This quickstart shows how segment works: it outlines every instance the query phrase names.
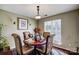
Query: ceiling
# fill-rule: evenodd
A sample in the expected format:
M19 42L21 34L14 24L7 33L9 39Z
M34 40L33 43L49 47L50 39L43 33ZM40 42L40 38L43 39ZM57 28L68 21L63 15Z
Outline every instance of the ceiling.
M77 4L0 4L0 9L1 9L11 12L22 15L27 16L33 18L37 15L37 7L35 7L39 5L40 6L39 10L40 8L39 13L42 17L43 18L54 15L61 13L66 12L77 9L79 8L79 5ZM47 15L47 16L46 17L46 15Z

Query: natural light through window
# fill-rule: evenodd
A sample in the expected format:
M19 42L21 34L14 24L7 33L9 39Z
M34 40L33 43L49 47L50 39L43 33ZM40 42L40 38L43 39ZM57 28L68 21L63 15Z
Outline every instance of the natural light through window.
M61 45L61 19L56 19L58 20L46 21L44 23L44 31L46 32L50 32L51 34L55 34L54 38L53 39L53 43Z

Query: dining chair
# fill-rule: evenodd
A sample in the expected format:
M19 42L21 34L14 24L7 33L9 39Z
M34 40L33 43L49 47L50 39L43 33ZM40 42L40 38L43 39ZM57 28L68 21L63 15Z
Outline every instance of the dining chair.
M46 38L46 43L42 49L37 48L37 52L38 51L42 54L46 55L50 53L52 53L53 43L52 41L53 39L49 34Z
M24 33L23 31L24 40L26 40L30 38L29 36L30 32L26 31Z
M46 39L49 34L50 36L50 32L43 32L43 37Z
M15 43L16 49L18 55L25 55L30 54L33 50L33 48L32 47L22 46L21 40L19 35L15 33L12 34L12 35L14 39Z
M30 32L26 31L24 33L23 31L24 40L27 40L33 37L33 36ZM24 44L27 46L31 46L29 45L28 44L24 42Z

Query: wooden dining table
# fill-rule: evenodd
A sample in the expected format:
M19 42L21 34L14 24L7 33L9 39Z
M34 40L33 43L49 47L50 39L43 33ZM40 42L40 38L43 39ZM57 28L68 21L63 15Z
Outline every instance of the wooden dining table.
M38 40L40 41L36 41L35 39L30 40L32 41L28 40L27 40L22 41L26 44L31 45L29 46L34 46L34 51L33 49L34 54L33 52L34 55L37 54L38 51L35 49L39 46L41 46L46 44L46 40L42 41Z

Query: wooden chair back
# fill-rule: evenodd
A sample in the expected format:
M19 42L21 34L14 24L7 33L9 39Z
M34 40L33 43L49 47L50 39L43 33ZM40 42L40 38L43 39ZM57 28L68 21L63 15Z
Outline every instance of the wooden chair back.
M50 36L50 32L43 32L43 37L46 39L49 34Z
M26 32L28 31L24 32L23 31L24 40L30 39L29 38L29 36L30 32Z
M52 51L53 43L53 38L51 36L47 36L46 43L45 54L47 54Z
M21 40L19 35L15 33L12 34L12 35L14 39L16 48L17 54L22 55L23 54L22 49L22 47Z
M53 45L53 35L49 35L51 34L48 32L44 32L43 36L46 38L46 43L45 50L45 54L49 54L47 53L51 52Z

